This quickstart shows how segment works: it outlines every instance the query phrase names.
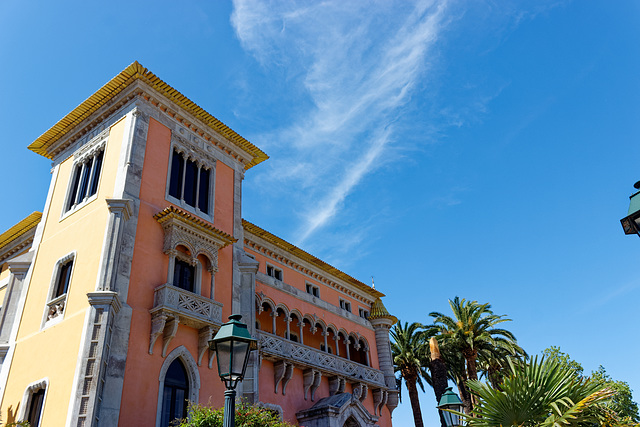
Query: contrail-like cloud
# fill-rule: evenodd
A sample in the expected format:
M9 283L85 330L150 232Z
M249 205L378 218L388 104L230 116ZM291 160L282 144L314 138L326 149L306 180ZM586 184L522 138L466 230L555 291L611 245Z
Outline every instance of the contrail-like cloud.
M391 145L398 144L396 123L430 64L428 54L433 48L446 22L446 1L350 2L329 0L321 2L293 2L253 0L235 0L232 23L243 48L251 53L263 67L285 67L293 78L291 84L300 86L308 97L289 125L263 138L272 141L271 151L280 150L272 157L270 173L261 180L275 191L286 191L289 198L293 188L305 193L292 196L304 200L308 210L302 213L303 222L295 242L301 244L320 228L329 224L340 212L345 200L365 177L389 159Z

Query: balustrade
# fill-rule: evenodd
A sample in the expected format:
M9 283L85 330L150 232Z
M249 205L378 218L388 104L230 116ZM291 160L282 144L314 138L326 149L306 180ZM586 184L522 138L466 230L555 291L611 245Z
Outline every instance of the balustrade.
M382 371L372 368L320 350L303 345L263 331L257 331L260 348L261 353L265 356L280 360L284 359L301 366L317 369L324 372L328 376L343 376L348 380L361 382L369 384L370 388L375 387L385 387L384 376Z

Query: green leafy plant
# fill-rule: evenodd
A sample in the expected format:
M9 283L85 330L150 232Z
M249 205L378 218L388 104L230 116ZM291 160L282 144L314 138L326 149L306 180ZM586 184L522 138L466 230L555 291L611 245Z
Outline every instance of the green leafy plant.
M241 401L236 407L235 427L293 427L292 425L281 420L279 415L267 409L246 403ZM189 403L189 414L188 418L180 421L179 427L222 427L224 412L222 408L215 408Z
M519 362L509 361L510 374L506 375L500 389L496 389L487 383L479 381L469 381L468 386L477 399L477 404L470 415L464 415L470 427L526 426L545 427L598 426L627 426L634 425L630 420L621 417L607 405L615 394L614 390L608 387L600 381L576 375L575 370L566 364L561 363L557 358L540 359L536 357L527 362Z

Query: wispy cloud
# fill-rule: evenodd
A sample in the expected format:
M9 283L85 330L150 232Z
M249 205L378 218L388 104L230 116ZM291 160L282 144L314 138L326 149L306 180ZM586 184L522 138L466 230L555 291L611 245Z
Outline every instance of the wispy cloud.
M365 177L390 159L397 136L394 126L430 64L429 56L446 22L447 1L389 2L346 2L339 0L300 3L254 0L235 0L232 20L237 36L245 50L251 53L264 68L286 66L289 74L297 77L290 84L300 86L309 99L299 104L308 106L296 112L290 125L268 136L268 141L278 155L272 157L271 166L261 177L261 182L287 193L295 186L304 189L304 194L297 194L308 208L300 213L303 221L295 241L300 245L320 228L330 223L340 212L345 200Z

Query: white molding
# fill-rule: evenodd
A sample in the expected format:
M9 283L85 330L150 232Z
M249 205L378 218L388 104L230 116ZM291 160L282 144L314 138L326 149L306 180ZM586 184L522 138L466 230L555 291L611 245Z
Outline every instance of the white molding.
M20 414L18 418L19 421L26 421L27 413L27 409L30 405L33 393L41 389L45 389L45 393L43 397L43 401L39 419L38 425L42 425L42 416L44 412L47 397L49 389L49 379L45 377L41 379L33 382L28 385L23 393L23 397L20 409Z
M9 372L15 350L15 342L21 321L21 317L23 312L27 294L31 279L40 244L42 240L43 231L49 215L53 193L59 172L59 164L52 168L52 176L41 220L37 226L30 252L33 252L32 263L24 278L21 294L19 298L16 313L20 313L20 317L14 321L8 342L9 348L4 360L0 369L0 401L3 401Z
M159 373L159 384L155 427L161 427L162 404L164 388L164 382L167 371L169 367L176 359L180 359L186 371L189 383L189 387L188 400L196 405L199 401L199 392L201 383L200 380L199 369L196 361L185 346L181 345L170 352L165 359Z
M73 250L57 260L54 266L43 314L40 330L50 327L60 322L64 319L66 312L66 304L70 293L71 285L77 264L77 251ZM51 298L58 281L62 265L72 260L73 263L69 280L69 287L65 293L55 298ZM50 320L47 319L49 308L49 303L57 298L64 299L65 303L65 309L62 314Z

